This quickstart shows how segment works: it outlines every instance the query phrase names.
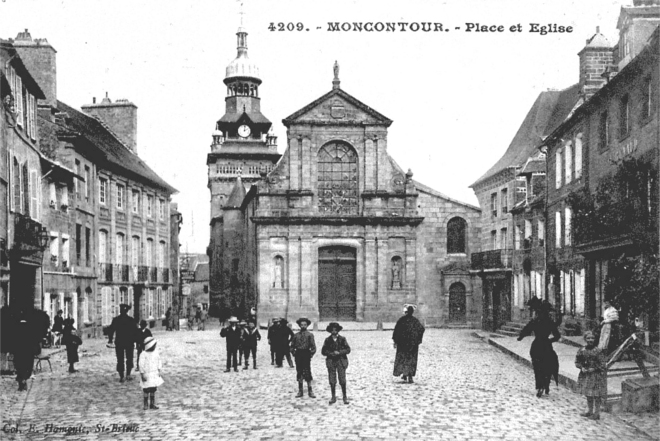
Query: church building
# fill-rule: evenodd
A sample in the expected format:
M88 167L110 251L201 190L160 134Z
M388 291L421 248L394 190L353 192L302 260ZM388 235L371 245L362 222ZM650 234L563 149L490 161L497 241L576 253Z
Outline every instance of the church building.
M428 325L481 325L481 288L479 279L470 275L470 254L479 250L479 208L452 199L414 180L412 171L405 172L388 153L388 129L392 121L342 89L336 61L331 91L282 120L287 129L287 147L281 158L277 155L274 136L266 134L271 125L259 111L257 68L246 61L245 31L239 28L239 57L227 67L227 112L218 123L208 161L212 211L210 248L210 285L212 307L228 307L241 316L256 305L260 323L272 317L309 317L314 323L331 321L392 322L401 316L404 303L417 304L417 315Z

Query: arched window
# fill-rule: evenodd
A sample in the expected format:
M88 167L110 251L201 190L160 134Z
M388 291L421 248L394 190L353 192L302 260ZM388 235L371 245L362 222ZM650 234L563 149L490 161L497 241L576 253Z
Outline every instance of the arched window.
M285 287L285 282L284 259L279 255L274 258L273 263L273 278L272 287L277 289L281 289Z
M402 289L404 282L404 271L403 260L399 255L392 257L390 266L391 278L390 285L391 289Z
M447 254L466 254L466 238L467 222L462 218L457 217L450 219L447 225Z
M339 142L331 142L320 149L318 155L318 173L319 207L320 213L332 215L358 214L358 160L356 152L348 144Z

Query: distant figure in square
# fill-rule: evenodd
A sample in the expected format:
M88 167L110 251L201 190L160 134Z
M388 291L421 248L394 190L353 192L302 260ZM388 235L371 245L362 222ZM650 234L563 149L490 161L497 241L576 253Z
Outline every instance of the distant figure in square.
M346 392L346 370L348 366L348 360L347 355L351 350L345 338L338 333L344 328L336 322L332 322L327 326L326 331L332 334L325 339L322 349L322 355L326 357L326 365L328 372L332 396L329 404L334 404L336 401L336 392L337 374L339 377L339 382L342 390L343 404L349 404Z
M423 336L425 329L418 319L412 316L415 310L415 306L406 304L404 307L404 316L399 319L396 323L392 338L394 342L394 348L397 350L395 359L393 376L401 376L404 382L413 383L413 378L416 374L419 346L422 342Z
M279 324L279 318L272 318L270 321L267 332L267 338L270 349L271 359L271 365L275 364L276 349L275 342L275 332L276 328Z
M67 361L69 364L69 373L74 373L78 371L74 369L74 364L79 361L78 351L78 347L82 345L82 341L79 336L77 336L75 329L70 329L68 334L65 334L62 338L62 344L64 344L66 348L67 356Z
M140 327L138 331L138 336L136 340L138 363L139 361L140 355L144 350L144 342L148 337L152 337L152 333L147 326L147 322L145 320L141 320L139 324Z
M299 318L296 323L300 326L300 330L293 338L291 342L291 351L294 356L297 373L297 379L299 386L299 391L296 397L299 398L303 396L303 381L306 381L308 386L308 394L310 398L315 398L312 387L312 383L313 379L311 369L311 359L317 351L313 334L306 330L311 323L310 319L304 318Z
M144 410L151 409L159 409L155 402L155 394L157 387L163 384L163 380L161 374L162 368L162 364L159 353L156 346L157 342L152 336L145 338L144 345L144 351L138 362L138 369L141 378L140 385L143 390Z
M241 338L241 332L238 326L238 319L232 316L229 320L229 326L222 328L220 333L221 337L226 338L227 359L225 372L230 372L232 365L235 372L237 372L237 354L239 349Z
M607 396L607 373L605 352L596 345L596 338L592 331L587 331L584 335L586 346L578 350L575 360L575 365L580 371L578 378L578 386L581 393L587 397L588 411L579 415L594 420L600 419L600 411L601 403Z
M244 353L244 357L245 363L244 370L248 370L249 360L250 354L252 354L253 362L253 369L257 369L256 358L257 346L257 342L261 340L261 336L254 321L248 321L247 328L243 330L242 339L242 344Z

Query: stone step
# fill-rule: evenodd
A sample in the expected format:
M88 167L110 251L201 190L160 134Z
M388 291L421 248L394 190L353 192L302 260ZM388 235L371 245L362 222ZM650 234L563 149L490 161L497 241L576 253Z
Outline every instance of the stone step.
M500 329L496 331L495 330L494 334L500 335L508 337L517 337L519 334L519 332L514 331L510 331L502 329Z

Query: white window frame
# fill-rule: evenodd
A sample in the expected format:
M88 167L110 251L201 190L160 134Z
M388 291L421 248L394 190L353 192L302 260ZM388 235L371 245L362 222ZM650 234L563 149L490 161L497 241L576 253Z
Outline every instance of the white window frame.
M56 267L59 263L59 234L55 231L50 231L50 242L49 246L50 252L51 257L51 261ZM55 260L52 259L55 256Z
M572 168L572 141L568 141L565 146L564 152L565 168L564 166L565 178L565 183L567 184L571 182L573 177Z
M70 265L70 236L67 234L62 234L62 243L61 250L62 248L61 259L63 268L65 267L65 263L68 268Z
M116 204L116 208L119 210L123 210L124 208L125 186L123 184L117 183L116 185L117 199Z
M570 207L565 207L564 226L564 237L565 235L564 242L567 247L568 246L572 245L572 211Z
M99 177L99 203L103 205L107 205L108 199L107 195L108 196L107 192L108 188L108 182L107 178Z
M575 168L575 179L580 179L582 175L582 160L583 150L582 146L583 140L582 142L583 134L578 132L575 139L575 152L574 150L575 158L574 164Z
M117 265L123 265L124 252L125 242L125 235L121 233L117 233L116 236L116 252L115 261Z
M555 247L557 248L561 248L562 246L562 233L561 235L562 227L562 217L561 210L560 212L559 210L555 212Z
M133 190L132 193L132 212L135 214L139 214L140 197L140 193L139 190Z
M147 201L146 212L148 217L152 217L153 211L153 206L152 208L153 203L153 199L154 199L152 195L147 195Z
M559 149L556 153L555 158L556 167L555 174L556 179L555 181L556 189L557 189L561 188L562 184L562 153Z

